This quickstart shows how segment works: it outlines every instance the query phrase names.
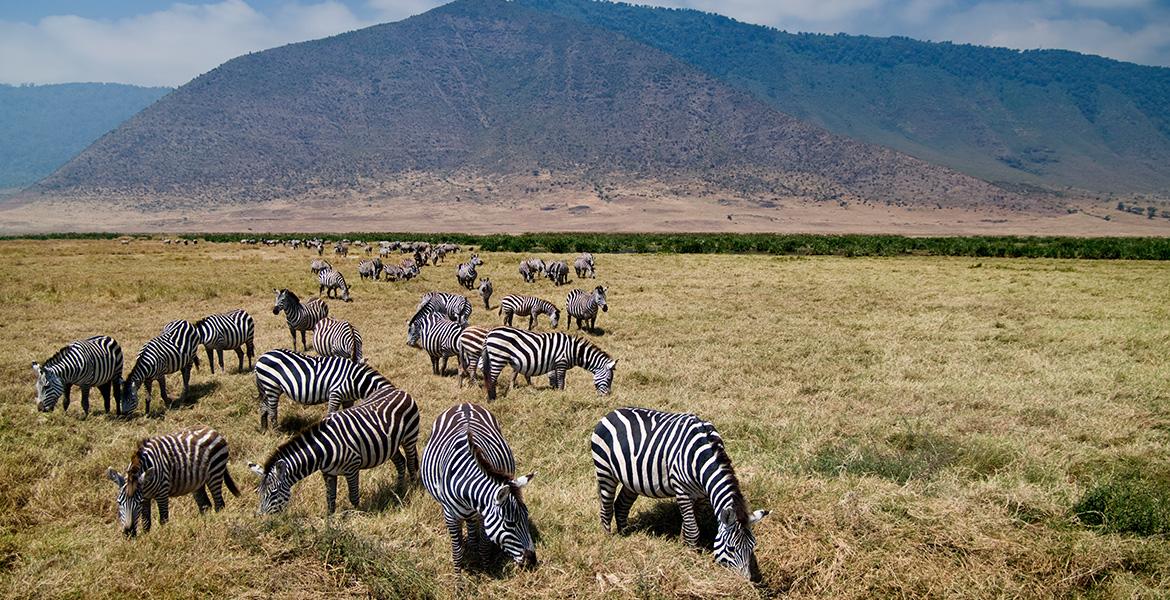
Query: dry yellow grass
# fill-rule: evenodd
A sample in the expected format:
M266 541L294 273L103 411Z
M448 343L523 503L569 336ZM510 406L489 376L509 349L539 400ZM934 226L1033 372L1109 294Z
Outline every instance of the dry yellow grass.
M596 397L587 372L571 371L565 393L520 385L493 404L523 470L541 473L525 494L540 538L538 570L471 576L457 588L439 508L420 488L396 498L391 465L363 473L362 508L326 519L319 476L297 485L289 515L258 519L247 460L262 460L288 433L259 433L253 377L234 373L234 355L225 356L230 373L210 375L205 365L193 377L199 401L156 418L119 421L97 412L81 422L76 390L70 412L35 413L31 361L44 359L69 340L100 333L120 340L129 366L140 345L169 321L242 306L257 319L257 352L290 344L284 320L271 314L273 286L315 293L307 252L220 244L174 247L155 242L2 241L4 358L0 370L0 595L7 597L308 597L485 595L507 597L746 597L784 593L792 597L1153 597L1170 588L1170 541L1093 532L1072 519L1069 508L1108 466L1124 459L1165 466L1170 433L1167 308L1170 268L1156 263L989 260L922 258L872 259L644 255L598 256L600 280L610 286L611 311L600 316L597 343L620 359L613 396ZM756 591L704 555L684 550L677 536L678 516L669 505L642 499L633 508L640 530L625 537L607 537L599 527L587 437L598 418L619 404L696 412L714 422L726 440L750 503L773 511L756 529L766 586ZM172 522L134 540L122 540L114 523L113 486L102 476L107 465L124 466L137 438L203 424L217 428L232 444L231 473L245 492L221 513L200 517L189 498L172 503ZM457 389L454 377L434 377L424 354L405 346L404 323L423 290L455 290L454 259L409 283L360 283L352 259L336 261L354 286L355 303L330 302L331 313L360 327L371 363L416 398L423 413L423 444L435 414L456 401L483 401L482 390ZM488 254L480 272L495 282L496 296L528 290L561 304L568 288L523 284L514 270L518 255ZM325 407L300 407L282 399L281 416L287 425L319 418ZM477 300L473 324L497 323Z

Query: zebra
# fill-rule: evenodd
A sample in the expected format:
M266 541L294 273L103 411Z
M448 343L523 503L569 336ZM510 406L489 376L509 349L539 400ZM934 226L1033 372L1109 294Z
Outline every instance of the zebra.
M385 265L383 268L383 277L384 281L396 281L402 279L409 279L413 276L411 272L397 265Z
M440 504L451 542L453 564L457 572L470 565L464 558L463 523L467 525L466 543L479 557L480 565L486 566L489 551L488 540L500 548L520 567L535 568L537 561L528 512L520 491L536 476L535 471L516 479L514 457L496 418L485 407L466 403L453 406L435 419L431 435L423 451L421 477L425 489Z
M337 242L334 245L334 252L339 256L348 257L349 243Z
M317 323L314 329L313 340L314 350L321 356L337 356L350 359L357 362L364 362L362 338L358 330L347 321L334 319L327 317Z
M483 327L475 326L466 326L460 333L456 342L459 364L459 386L463 387L464 378L469 377L473 386L477 384L477 368L485 340L489 330Z
M118 487L117 502L120 523L124 536L136 536L139 519L145 532L149 532L151 525L151 501L157 502L160 526L169 520L169 498L193 494L200 513L212 507L218 512L224 508L223 485L236 497L240 494L227 468L229 457L228 443L222 435L210 428L200 428L144 439L138 445L124 475L109 466L106 476Z
M345 476L349 501L356 508L359 503L359 473L391 460L397 469L399 486L403 485L407 478L416 479L419 473L417 446L419 427L419 410L413 398L404 391L390 388L378 388L359 405L346 410L328 414L319 422L302 431L276 449L262 467L251 462L248 467L262 479L259 486L259 514L280 513L288 506L292 485L319 470L325 482L327 514L335 513L338 476Z
M559 332L535 333L510 327L499 327L488 333L480 361L480 367L484 375L488 400L495 400L497 380L505 366L512 366L514 373L512 381L514 385L518 375L523 374L530 385L532 376L550 373L550 386L555 389L564 389L566 371L577 365L592 372L595 387L599 396L609 394L617 361L586 339Z
M588 322L587 330L594 331L599 306L603 312L608 312L607 297L608 288L599 285L590 291L575 289L571 290L566 298L566 313L569 319L567 326L575 319L578 330L582 329L584 323Z
M242 308L231 312L209 315L195 322L194 327L201 343L205 348L211 373L215 373L215 361L212 353L217 351L219 366L223 371L223 350L235 350L239 363L239 371L243 373L245 346L248 359L249 369L251 369L255 351L254 340L255 323L252 317Z
M556 261L548 265L546 269L546 275L555 285L559 286L568 283L568 266L562 261Z
M422 314L423 316L435 313L445 315L450 319L463 324L468 324L472 310L471 302L465 297L459 294L432 291L424 294L416 308L416 314L410 319L411 323Z
M528 330L532 330L537 323L539 315L544 314L548 316L550 326L555 329L559 322L560 311L550 302L536 297L512 294L505 297L501 300L497 315L503 315L503 321L506 326L513 326L513 316L529 316Z
M615 409L600 420L591 437L591 448L597 481L601 523L606 532L620 532L626 528L631 506L639 495L654 498L676 498L683 518L682 537L687 546L698 547L699 530L694 511L694 501L705 500L713 507L718 525L714 547L714 559L753 581L759 581L759 572L754 553L755 541L751 527L768 514L767 510L749 511L722 440L712 424L692 414L671 413L642 408ZM616 530L611 530L610 520L616 513ZM623 488L616 493L619 482Z
M431 261L432 265L437 265L445 260L446 255L448 251L445 246L440 245L434 248L431 253Z
M168 409L172 404L167 392L165 376L179 371L182 375L183 389L179 401L186 399L190 390L190 377L192 366L199 367L198 350L201 339L193 326L185 320L177 320L168 323L159 335L146 342L138 353L134 366L124 381L122 399L124 404L123 413L130 414L137 408L139 388L145 383L147 392L145 407L145 414L149 415L152 392L152 382L157 381L160 389L160 396Z
M325 293L330 298L337 298L336 293L340 288L341 294L340 299L346 302L352 302L348 286L343 276L339 271L332 269L326 269L318 273L319 289L319 294Z
M449 357L458 356L457 345L457 340L464 325L438 314L418 316L408 324L407 346L416 347L426 350L431 360L433 375L445 375ZM440 357L443 361L440 368Z
M546 270L546 264L541 258L528 258L525 262L533 274L543 274Z
M480 295L484 302L485 310L490 310L490 298L493 292L493 286L489 278L486 277L481 280L478 288Z
M286 288L278 290L274 288L275 299L272 311L275 316L283 310L293 343L293 350L296 350L296 332L301 332L301 348L307 350L305 332L314 328L317 322L327 317L329 313L328 304L320 298L312 298L302 304L296 295Z
M592 278L596 278L595 270L595 266L592 254L588 253L584 253L575 259L574 264L574 268L577 278L583 278L587 275Z
M63 397L63 412L69 408L71 387L77 384L81 389L81 404L84 418L89 415L89 392L91 387L97 387L103 397L105 412L109 414L111 393L115 402L115 411L121 413L121 382L123 370L123 352L118 343L108 336L94 336L86 339L73 341L61 348L42 364L31 362L32 369L36 376L36 405L39 412L49 412L53 410L58 400Z
M282 393L300 404L311 405L328 402L328 412L335 412L341 408L367 396L379 387L393 387L389 381L371 366L340 357L318 357L277 348L258 357L254 371L260 409L260 429L267 430L269 423L276 424L278 401Z
M458 264L456 271L456 275L458 283L469 290L474 288L477 275L476 267L484 263L478 256L478 254L472 254L469 261L470 262Z
M311 272L315 275L319 274L322 270L331 269L333 268L331 264L326 260L320 259L314 259L311 263L310 268Z
M380 258L376 258L372 260L366 258L359 262L358 269L359 275L361 279L368 279L379 280L383 268L383 264Z
M523 280L527 283L533 283L535 280L535 272L526 261L522 261L519 266L518 271Z

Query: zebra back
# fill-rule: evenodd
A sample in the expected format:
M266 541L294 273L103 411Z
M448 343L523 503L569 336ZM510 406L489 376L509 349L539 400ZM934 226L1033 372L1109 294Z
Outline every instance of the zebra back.
M314 328L313 343L314 349L320 356L339 356L355 361L364 362L362 338L359 331L348 321L326 317L317 323Z
M234 349L253 341L254 337L255 325L254 319L244 309L239 309L229 312L209 315L197 321L193 325L197 333L200 343L210 350L223 350Z
M311 405L327 402L329 413L365 397L380 387L393 387L390 381L368 364L355 362L347 358L313 356L288 350L279 349L266 352L257 359L254 371L260 406L260 417L261 429L267 429L269 422L275 422L279 397L284 394L300 404Z

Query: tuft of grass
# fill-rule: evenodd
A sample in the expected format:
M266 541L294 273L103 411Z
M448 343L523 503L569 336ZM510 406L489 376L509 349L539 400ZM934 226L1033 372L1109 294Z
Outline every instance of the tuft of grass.
M1072 508L1073 513L1081 523L1107 533L1126 533L1144 536L1170 534L1170 467L1154 464L1138 465L1128 464L1101 478L1084 493Z

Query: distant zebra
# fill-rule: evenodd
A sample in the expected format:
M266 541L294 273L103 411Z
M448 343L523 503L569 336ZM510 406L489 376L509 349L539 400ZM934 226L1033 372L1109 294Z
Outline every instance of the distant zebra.
M484 302L485 310L490 310L490 298L493 292L493 286L489 278L486 277L481 280L478 288L480 295Z
M350 359L354 361L364 362L362 343L362 338L358 330L347 321L334 319L327 317L317 323L314 329L313 342L315 352L322 356L336 356Z
M578 330L582 329L584 323L588 323L587 330L595 330L598 307L603 312L608 312L607 297L607 287L597 286L591 291L572 289L566 297L566 312L570 323L575 319Z
M32 369L36 375L37 409L41 412L48 412L53 410L58 400L63 396L63 411L69 408L71 387L75 385L81 387L81 404L84 417L89 415L89 392L91 387L97 387L103 397L105 411L109 414L111 393L115 402L115 411L121 412L121 382L123 370L123 351L115 340L106 336L95 336L82 340L74 341L63 347L42 364L32 362Z
M358 269L359 275L362 280L368 279L379 280L384 265L379 257L374 259L364 259L359 262Z
M503 315L503 323L507 326L513 326L513 316L529 316L528 330L532 330L537 323L539 315L544 314L548 316L550 325L554 329L558 326L560 311L550 302L536 297L512 294L504 297L501 301L498 313Z
M385 265L383 268L383 279L386 281L395 281L409 279L412 275L411 273L399 266L395 265Z
M318 273L319 287L319 294L325 293L330 298L336 298L337 289L341 291L340 299L346 302L350 302L351 298L349 293L349 289L343 276L339 271L332 269L326 269Z
M142 521L142 529L148 532L151 527L151 500L156 501L158 508L160 525L166 523L169 517L169 498L192 494L201 513L212 507L217 511L225 507L221 487L226 484L228 491L238 498L239 492L227 468L229 453L228 442L217 432L209 427L142 439L132 456L126 474L120 474L111 467L107 471L107 476L118 488L117 502L120 524L125 535L136 536L138 521Z
M477 272L476 267L484 263L478 256L478 254L472 254L469 262L458 264L456 271L456 276L459 284L469 290L474 289L477 276Z
M254 356L254 338L255 324L253 318L245 311L241 309L234 311L206 316L193 324L199 337L200 343L204 345L211 372L215 373L215 362L213 352L217 352L219 365L223 369L223 350L235 350L239 363L239 372L243 371L244 358L246 346L249 368L251 368Z
M574 262L574 267L577 278L584 278L586 275L592 278L596 278L594 260L592 254L588 253L584 253L577 257Z
M461 404L452 407L437 417L422 457L422 481L429 494L440 504L451 542L453 564L457 571L470 566L464 555L465 542L478 555L481 566L486 566L489 550L488 540L500 548L520 567L535 567L537 563L527 508L522 499L521 489L535 477L535 472L516 479L514 455L503 436L498 420L485 408L474 404ZM463 532L464 522L467 526L466 541Z
M556 261L548 265L546 269L546 275L555 285L559 286L568 283L568 266L562 261Z
M529 267L531 271L535 274L541 274L545 273L546 269L546 264L542 259L538 258L531 258L524 261Z
M594 385L599 395L609 394L617 361L587 340L564 333L534 333L509 327L499 327L491 331L487 336L480 363L485 380L488 400L495 400L497 380L505 366L511 366L515 371L512 381L514 385L518 375L524 375L529 384L531 376L550 373L550 386L554 389L564 389L566 371L577 366L593 372Z
M296 295L286 288L278 290L274 288L275 298L272 312L275 316L284 310L293 345L293 350L296 350L296 332L301 332L301 346L303 350L307 350L305 332L313 329L318 321L327 317L329 312L327 303L319 298L314 298L302 303Z
M331 264L326 260L320 259L315 259L311 262L310 271L315 275L319 274L322 270L331 269L333 268Z
M536 273L526 261L522 261L519 266L518 271L523 280L527 283L533 283L535 280Z
M714 560L755 581L760 578L754 552L756 542L751 530L753 525L769 513L765 510L749 511L722 440L713 425L692 414L669 413L641 408L618 408L600 420L591 438L591 447L597 480L601 523L606 532L611 532L610 520L616 511L616 531L621 532L627 525L630 508L639 495L655 498L673 498L678 502L683 519L682 534L686 545L698 547L699 530L694 512L694 501L706 500L714 510L718 524L714 549ZM616 494L619 482L623 488Z
M468 323L472 310L471 302L465 297L459 294L432 291L424 294L416 308L416 312L411 321L420 316L425 316L431 314L441 314L446 316L450 319L464 324Z
M476 326L467 326L460 333L456 343L456 349L458 353L459 365L459 387L463 386L464 377L469 377L473 386L477 384L477 370L485 339L489 331L487 328Z
M271 423L276 425L278 401L282 394L303 405L312 405L328 402L328 412L335 412L383 387L393 387L389 381L371 366L340 357L318 357L277 348L258 357L254 372L260 407L260 428L265 431Z
M431 360L433 375L445 375L448 359L452 356L458 356L457 341L464 325L451 320L440 314L431 314L413 319L408 325L407 345L420 348L426 350ZM440 359L443 360L440 368Z
M201 339L193 326L185 320L176 320L167 324L159 335L145 343L139 352L134 365L124 383L123 394L123 414L130 414L137 408L139 388L145 383L147 392L145 406L145 414L149 415L152 392L152 382L158 381L160 396L168 409L172 404L167 392L165 376L179 371L182 375L183 389L179 401L185 400L189 394L191 366L199 367L198 350Z
M349 249L349 243L336 242L334 246L334 253L340 256L347 257Z
M321 421L302 431L276 449L262 467L251 462L248 467L262 479L258 488L260 514L280 513L288 506L292 485L320 470L325 481L327 514L335 513L338 476L345 476L349 501L356 508L359 503L359 475L361 470L372 469L391 459L397 469L399 485L403 484L407 477L417 478L419 474L417 447L419 428L419 409L411 396L404 391L391 388L378 388L359 405L342 411L327 414Z

